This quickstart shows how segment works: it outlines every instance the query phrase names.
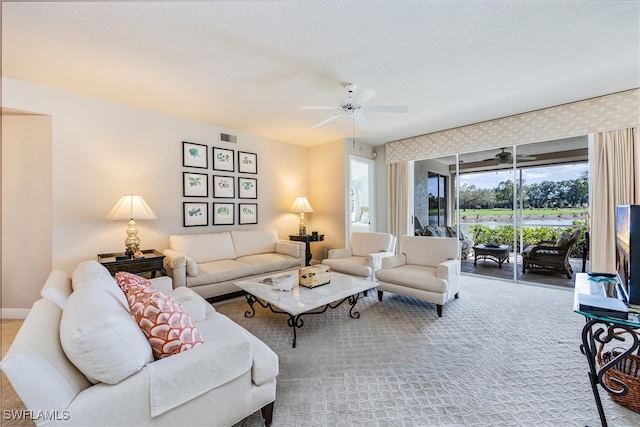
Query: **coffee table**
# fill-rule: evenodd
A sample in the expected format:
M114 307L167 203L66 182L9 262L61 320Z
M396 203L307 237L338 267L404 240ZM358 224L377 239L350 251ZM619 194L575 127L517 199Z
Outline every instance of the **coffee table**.
M331 272L331 283L313 288L308 288L295 285L292 291L283 291L275 290L270 284L262 283L259 279L234 282L237 286L244 290L246 299L251 311L246 311L244 315L248 318L255 317L255 303L270 310L275 313L288 315L287 325L293 329L293 348L296 348L297 336L297 329L302 327L304 323L301 316L324 313L328 308L335 309L346 301L351 306L349 313L351 318L360 318L360 313L353 310L361 293L376 287L377 283L343 274ZM283 275L281 274L265 277L275 277ZM292 274L298 274L295 270Z
M506 260L507 263L509 263L509 253L512 248L508 245L500 245L496 247L488 246L484 244L481 244L473 246L474 252L474 266L477 265L477 260L480 259L486 260L489 259L498 263L499 268L502 268L502 263Z

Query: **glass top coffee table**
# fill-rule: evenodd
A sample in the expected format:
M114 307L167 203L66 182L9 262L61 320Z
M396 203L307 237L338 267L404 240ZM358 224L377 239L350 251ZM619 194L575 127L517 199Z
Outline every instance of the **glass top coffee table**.
M302 327L304 323L301 317L307 315L324 313L328 308L335 309L347 300L351 307L349 311L350 318L360 318L360 313L353 310L359 298L360 293L376 287L378 283L342 274L331 272L331 279L330 283L312 288L308 288L295 285L292 291L282 291L274 289L271 284L263 283L259 279L234 282L237 286L244 290L246 299L251 311L245 311L245 317L249 318L255 315L255 306L256 302L263 307L268 308L275 313L288 315L287 325L293 329L293 348L296 347L297 334L296 329ZM282 274L271 276L276 278Z

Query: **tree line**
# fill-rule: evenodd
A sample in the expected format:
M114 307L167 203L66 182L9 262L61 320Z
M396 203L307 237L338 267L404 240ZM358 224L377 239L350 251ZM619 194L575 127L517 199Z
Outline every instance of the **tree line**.
M588 180L586 176L571 180L555 181L545 181L538 183L528 184L523 180L522 196L524 208L553 208L582 207L588 205ZM480 189L472 184L465 183L460 186L460 209L487 209L500 208L513 209L513 197L514 185L512 180L501 181L494 189ZM520 195L520 185L518 182L514 188Z

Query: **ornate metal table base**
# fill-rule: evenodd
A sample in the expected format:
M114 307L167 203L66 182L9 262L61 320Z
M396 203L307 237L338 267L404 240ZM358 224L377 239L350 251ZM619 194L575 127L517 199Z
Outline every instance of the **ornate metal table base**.
M293 328L293 348L296 348L297 336L297 329L302 327L305 323L301 317L305 315L322 314L329 308L334 309L340 306L347 300L350 306L351 306L349 312L350 317L356 319L360 317L360 313L353 310L359 298L360 293L355 294L336 302L330 303L314 310L294 315L279 309L270 303L265 302L249 293L245 292L245 296L251 310L246 311L243 315L247 318L252 318L255 314L255 309L254 304L257 303L261 306L269 309L274 313L287 315L289 317L287 321L288 326Z
M587 320L582 332L582 344L579 349L587 358L589 365L589 378L602 426L607 427L607 423L597 385L599 384L609 393L620 396L627 394L628 386L616 378L610 378L611 386L606 384L603 377L607 371L611 369L624 358L633 353L640 354L640 340L636 332L638 328L617 323L607 322L595 319ZM620 352L603 366L599 366L597 359L598 350L601 344L605 344L615 341L625 345L619 348Z

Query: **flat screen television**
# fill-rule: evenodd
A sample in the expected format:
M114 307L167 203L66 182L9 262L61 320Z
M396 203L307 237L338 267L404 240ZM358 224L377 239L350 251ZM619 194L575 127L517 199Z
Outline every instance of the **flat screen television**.
M627 294L629 304L640 305L640 205L621 205L617 207L616 216L616 225L615 229L616 233L617 271Z

